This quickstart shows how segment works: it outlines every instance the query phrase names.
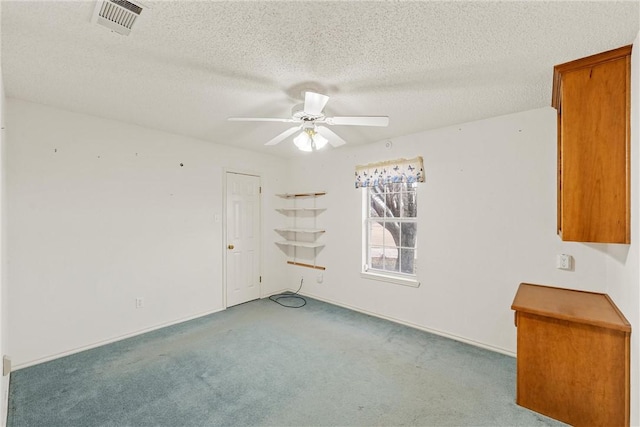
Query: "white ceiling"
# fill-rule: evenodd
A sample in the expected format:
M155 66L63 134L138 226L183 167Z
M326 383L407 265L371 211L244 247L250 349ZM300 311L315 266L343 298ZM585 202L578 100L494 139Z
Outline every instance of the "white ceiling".
M230 1L143 1L149 6L128 38L91 23L95 1L1 1L2 67L6 96L18 98L203 139L283 156L297 155L290 139L272 148L262 144L287 128L289 124L226 122L228 116L289 117L291 107L300 101L302 90L311 89L331 96L326 111L329 115L389 115L389 128L333 127L349 144L363 144L435 128L550 105L553 65L632 43L640 30L640 1L520 1L498 2L470 1L421 2L315 1L280 2Z

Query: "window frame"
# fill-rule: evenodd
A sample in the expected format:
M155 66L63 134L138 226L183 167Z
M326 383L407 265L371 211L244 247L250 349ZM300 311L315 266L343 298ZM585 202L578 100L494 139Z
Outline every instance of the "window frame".
M405 273L373 268L369 264L370 253L371 247L370 222L376 222L376 217L370 217L370 195L371 189L366 186L362 192L362 231L363 235L362 242L362 264L361 277L368 279L403 285L413 287L419 287L420 283L418 279L417 268L417 258L415 258L414 270L414 274ZM402 217L391 219L382 219L402 223L411 223L416 224L416 239L412 249L417 251L417 239L418 217L416 212L416 217ZM406 183L415 189L416 205L417 210L417 183Z

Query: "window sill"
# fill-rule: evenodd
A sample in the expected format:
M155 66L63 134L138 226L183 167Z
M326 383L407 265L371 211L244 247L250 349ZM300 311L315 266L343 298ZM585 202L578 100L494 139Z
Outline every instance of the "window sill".
M369 272L361 272L361 277L367 279L375 280L380 281L392 283L416 288L420 286L420 282L415 279L397 277L386 275Z

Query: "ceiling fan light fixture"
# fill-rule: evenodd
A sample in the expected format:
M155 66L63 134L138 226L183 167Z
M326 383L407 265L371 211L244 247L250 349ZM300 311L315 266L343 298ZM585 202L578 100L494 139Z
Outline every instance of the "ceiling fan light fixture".
M325 147L328 142L328 140L324 137L318 133L314 133L312 140L313 138L313 145L316 150L319 150Z
M312 140L310 136L306 130L303 131L293 139L294 143L299 150L306 152L312 152Z
M294 143L299 150L306 152L310 152L315 150L319 150L325 147L328 142L328 139L316 132L315 127L306 127L303 131L294 138Z

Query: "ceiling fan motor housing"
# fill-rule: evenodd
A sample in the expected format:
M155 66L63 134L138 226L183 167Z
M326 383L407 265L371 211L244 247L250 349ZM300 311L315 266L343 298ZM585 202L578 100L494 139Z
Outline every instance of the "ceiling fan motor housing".
M304 104L296 104L292 109L292 118L299 121L306 122L312 122L318 120L324 119L326 117L322 114L318 115L313 115L308 113L304 111Z

